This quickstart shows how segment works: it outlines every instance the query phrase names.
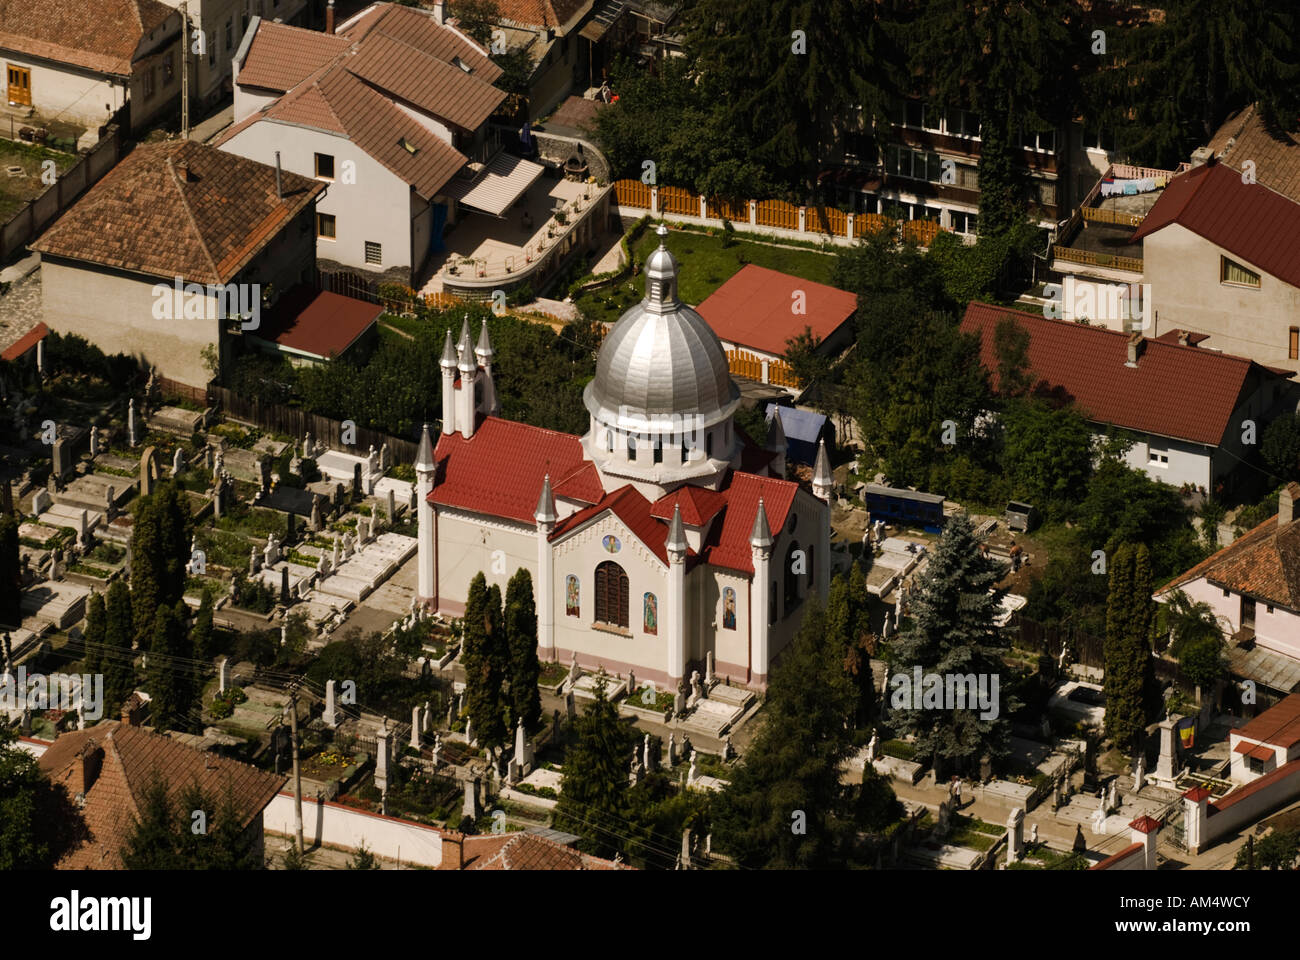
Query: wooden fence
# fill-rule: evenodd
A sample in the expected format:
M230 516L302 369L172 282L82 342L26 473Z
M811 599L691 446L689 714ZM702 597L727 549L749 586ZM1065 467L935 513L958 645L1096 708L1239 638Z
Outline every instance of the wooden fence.
M1059 657L1063 643L1068 644L1072 652L1069 661L1104 670L1104 640L1068 625L1043 624L1018 613L1019 646L1025 649L1040 651L1054 658Z
M799 389L801 385L788 363L778 359L767 359L767 376L763 373L764 358L749 352L741 350L727 350L729 370L732 374L761 382L794 389Z
M331 446L341 446L342 422L300 409L243 397L224 387L209 385L207 392L212 401L218 403L226 416L253 424L261 429L300 440L308 433ZM387 442L393 463L413 463L418 453L418 443L357 426L353 451L363 451L372 445L377 449Z
M1052 258L1070 262L1103 267L1109 267L1119 270L1142 274L1144 270L1144 263L1142 259L1106 254L1099 254L1086 250L1058 245L1054 245L1052 249Z

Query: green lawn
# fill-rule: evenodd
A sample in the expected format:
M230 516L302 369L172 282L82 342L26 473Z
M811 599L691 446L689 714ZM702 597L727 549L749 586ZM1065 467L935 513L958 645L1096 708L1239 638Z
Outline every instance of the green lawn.
M34 199L48 188L41 178L43 160L53 159L60 175L79 160L76 155L6 140L0 140L0 222L5 222L25 203ZM24 167L27 176L10 178L4 169L12 165Z
M672 231L668 238L668 248L680 262L679 295L686 303L697 306L745 265L751 263L824 284L830 284L836 256L809 250L799 250L737 240L730 247L723 247L723 237L683 231ZM613 323L625 309L640 301L644 293L644 278L638 277L606 288L584 294L576 298L577 305L589 319ZM636 260L641 263L658 245L659 239L653 230L646 230L635 246Z

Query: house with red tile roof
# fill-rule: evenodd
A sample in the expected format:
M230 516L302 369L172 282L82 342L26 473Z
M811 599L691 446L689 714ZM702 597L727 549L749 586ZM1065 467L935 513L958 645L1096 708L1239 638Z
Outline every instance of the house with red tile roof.
M717 336L677 295L677 262L663 244L646 262L647 297L624 314L602 343L594 379L583 392L591 427L581 438L499 418L493 374L498 358L484 327L476 343L464 324L457 342L448 330L442 359L442 424L436 440L426 424L417 459L419 549L417 599L449 615L462 614L470 580L479 572L503 587L517 569L530 571L537 599L539 655L545 660L576 661L586 669L626 673L673 690L711 658L715 674L758 687L765 685L772 663L800 625L808 596L826 596L832 561L829 539L830 465L823 448L817 458L811 491L784 478L784 441L761 448L735 428L733 417L741 399Z
M506 96L495 84L503 72L479 45L430 11L378 2L346 22L319 32L254 18L234 59L235 123L214 142L222 150L289 170L328 186L316 210L317 257L322 269L358 271L409 286L431 255L442 249L442 233L470 209L499 218L542 173L541 165L499 152L500 141L486 123Z
M972 301L961 322L962 331L980 338L981 361L989 372L995 391L998 387L996 333L999 324L1009 319L1028 336L1028 360L1033 392L1061 403L1072 403L1097 427L1117 426L1137 438L1124 457L1129 465L1173 486L1192 484L1211 492L1235 482L1235 471L1250 452L1243 438L1253 434L1256 443L1266 424L1289 404L1295 409L1289 370L1272 369L1249 359L1194 345L1191 337L1152 337L1064 320L1051 319L1039 314Z
M1231 779L1240 782L1250 782L1274 771L1288 763L1300 759L1300 694L1291 694L1269 709L1258 715L1243 727L1233 730L1229 734Z
M55 869L123 869L121 856L153 785L160 782L174 800L195 784L218 808L207 813L209 822L219 815L217 811L228 797L239 817L243 843L260 854L263 847L263 811L287 781L286 777L265 772L244 763L197 750L174 739L121 721L106 721L91 728L61 734L39 757L40 769L56 784L62 784L80 808L90 835L88 841L65 856Z
M1264 365L1296 370L1300 355L1300 201L1282 191L1293 189L1291 176L1262 153L1259 162L1267 164L1267 175L1260 175L1261 167L1242 167L1252 157L1234 148L1222 162L1213 156L1173 178L1132 236L1142 243L1143 281L1149 285L1154 322L1149 334L1158 337L1174 327L1210 336L1213 347Z
M93 3L67 3L60 0L0 0L0 61L3 65L8 103L14 106L31 108L33 127L48 119L81 126L80 143L95 143L100 128L126 107L130 130L138 129L175 105L180 90L181 18L175 9L157 0L97 0Z
M768 360L784 359L788 341L807 331L818 343L818 350L827 355L837 354L853 340L852 318L857 308L856 294L756 265L746 264L699 305L698 310L728 350L743 350Z
M1229 653L1235 672L1284 694L1300 686L1300 673L1294 668L1300 659L1300 484L1290 483L1279 493L1279 512L1205 560L1174 578L1156 593L1156 600L1167 601L1179 589L1193 600L1210 604L1226 635L1238 641ZM1273 667L1266 675L1259 669L1268 663L1252 663L1240 655L1250 652L1252 661L1278 660L1277 655L1290 659L1292 669L1288 672ZM1289 677L1284 683L1271 679L1270 674Z
M201 353L208 346L216 347L224 363L237 335L260 325L262 308L272 309L281 294L313 278L314 252L311 231L316 200L325 187L320 183L188 140L140 144L57 220L30 248L41 255L43 319L52 331L80 335L110 354L121 352L141 357L163 377L195 388L205 386L211 375Z

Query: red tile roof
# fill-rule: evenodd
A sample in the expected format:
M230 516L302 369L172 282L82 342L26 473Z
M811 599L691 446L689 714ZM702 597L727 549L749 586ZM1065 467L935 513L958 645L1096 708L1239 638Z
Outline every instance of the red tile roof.
M61 869L121 869L120 855L152 783L160 778L172 796L196 783L210 797L219 802L229 792L241 816L240 827L248 826L259 815L288 779L284 776L271 774L237 761L193 749L176 740L136 727L122 725L119 721L107 721L89 729L61 734L39 759L40 767L54 783L63 783L74 798L80 791L78 758L86 751L102 752L100 771L87 794L82 812L92 839L69 854L57 866Z
M282 172L283 198L276 196L276 168L192 141L178 140L137 146L33 243L31 249L50 255L91 262L163 278L179 276L185 281L208 284L230 282L272 239L324 190L325 184L288 172ZM188 165L188 177L182 174L182 165Z
M0 354L0 360L12 361L21 357L32 348L49 333L48 327L42 322L38 322L35 326L6 348Z
M665 543L669 526L651 516L650 502L630 484L609 493L598 503L577 512L559 523L551 537L552 540L559 540L607 512L613 512L629 529L662 563L667 564L668 558ZM688 550L688 556L694 554Z
M1300 742L1300 694L1291 694L1272 707L1257 716L1244 726L1231 732L1253 741L1289 749ZM1266 751L1270 756L1273 751Z
M97 0L87 3L71 3L64 0L0 0L0 47L59 63L70 64L100 73L129 76L141 42L169 18L180 19L173 8L156 0Z
M1253 161L1258 182L1300 203L1300 138L1294 133L1269 128L1260 117L1257 106L1252 105L1228 118L1221 126L1208 145L1215 155L1230 167L1239 169L1246 160Z
M585 461L572 472L557 482L553 482L553 492L555 496L590 504L598 503L606 495L597 470L591 461Z
M1136 367L1126 366L1128 341L1126 333L972 301L960 325L964 332L981 336L981 359L997 389L995 330L1002 317L1012 317L1029 336L1028 359L1036 390L1072 400L1089 419L1130 429L1215 446L1221 443L1243 394L1262 378L1277 375L1245 358L1147 338Z
M749 542L759 498L763 499L770 529L774 536L783 528L798 489L798 484L790 481L735 471L724 491L727 499L727 508L721 525L714 528L706 542L704 556L711 565L753 574L751 546Z
M1133 241L1141 240L1171 224L1176 223L1245 261L1248 265L1264 271L1290 285L1300 287L1300 204L1258 182L1244 184L1241 171L1224 164L1216 163L1198 166L1172 179L1132 237Z
M429 498L431 503L534 524L534 514L545 475L569 477L584 459L580 439L572 435L488 416L480 424L468 441L458 433L439 435L434 458L439 467L436 484Z
M472 74L485 83L495 83L504 71L489 58L481 48L455 30L440 26L429 12L388 3L380 3L349 27L336 31L358 45L373 36L386 36L418 49L447 63L458 57L472 69Z
M856 309L856 294L749 263L736 273L696 308L720 339L776 355L785 354L787 341L810 327L815 338L822 341L850 319ZM794 291L804 291L806 314L793 314Z
M284 93L326 65L331 63L353 44L347 38L290 25L263 21L259 25L238 75L238 85L260 88Z
M249 333L256 338L322 358L341 356L375 323L382 311L380 306L331 292L320 291L308 286L299 286L282 296L263 318L259 328Z
M1158 591L1159 596L1203 577L1212 584L1293 610L1300 610L1300 520L1280 526L1276 514L1205 560L1176 577Z
M652 509L652 516L667 521L671 521L676 505L680 504L683 523L690 526L702 527L727 505L727 495L723 493L696 486L684 486L654 502Z
M1300 772L1300 758L1289 762L1237 789L1209 805L1209 815L1220 813L1259 792L1270 789L1279 782L1286 781Z
M523 26L548 27L557 28L566 26L577 16L585 13L585 8L589 7L591 0L498 0L498 10L502 20Z
M464 837L465 870L601 870L634 869L627 865L594 857L534 834L520 832L503 837Z

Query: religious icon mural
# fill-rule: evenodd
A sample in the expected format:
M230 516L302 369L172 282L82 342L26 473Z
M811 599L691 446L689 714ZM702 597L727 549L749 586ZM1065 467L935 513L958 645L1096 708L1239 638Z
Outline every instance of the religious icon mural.
M648 634L657 635L657 599L654 593L646 592L643 598L643 626L644 632Z
M574 575L568 575L566 578L566 614L570 616L580 616L580 590L578 578Z
M734 589L730 587L726 587L723 591L723 628L732 630L736 629L736 594Z
M618 538L613 535L606 535L602 541L603 546L606 551L612 554L620 552L621 547L621 543Z

